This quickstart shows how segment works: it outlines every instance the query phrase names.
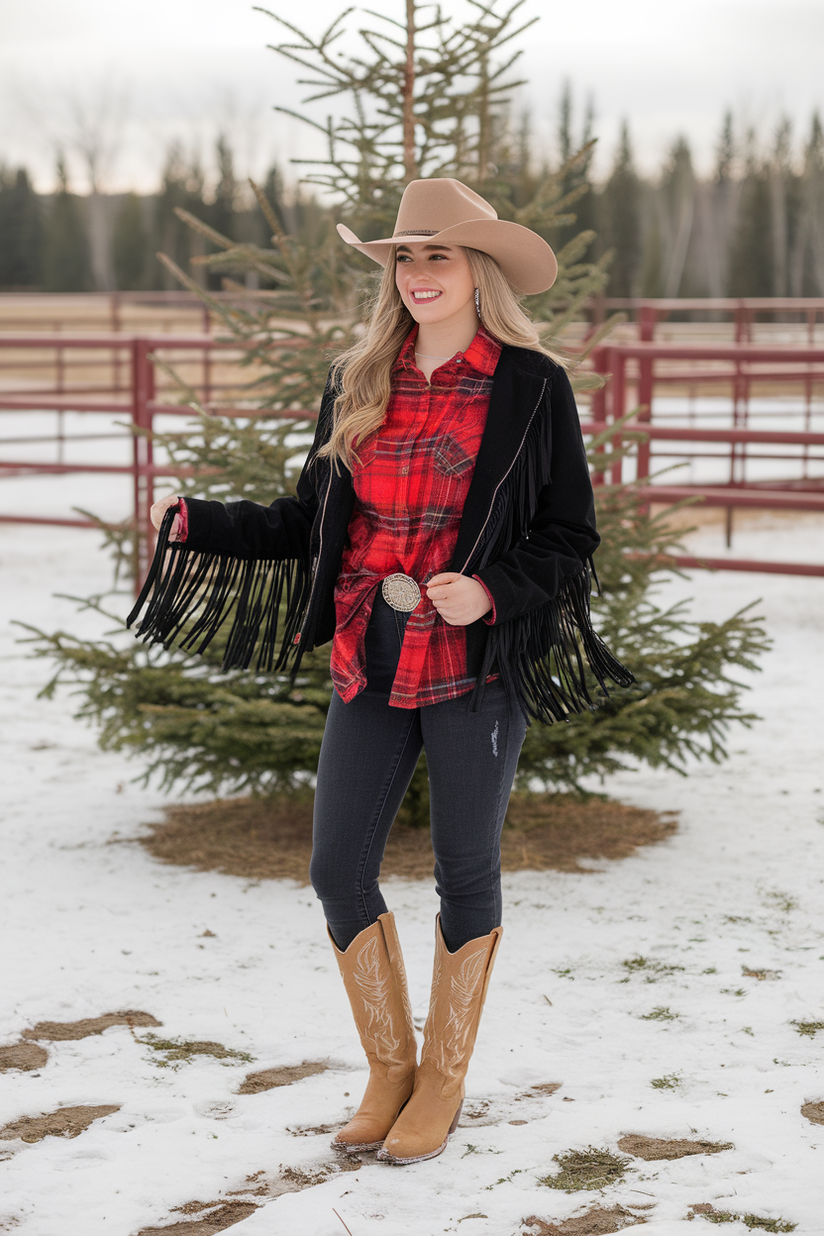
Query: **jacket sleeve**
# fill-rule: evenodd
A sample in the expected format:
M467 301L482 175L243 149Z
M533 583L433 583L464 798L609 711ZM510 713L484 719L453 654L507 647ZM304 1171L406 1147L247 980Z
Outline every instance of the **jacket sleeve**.
M540 490L535 510L527 530L512 548L502 554L494 563L480 568L475 573L493 599L496 624L515 618L549 602L558 596L566 580L582 573L600 541L596 528L593 493L579 418L567 373L559 366L554 371L546 399L543 424L539 424L533 449L539 452L542 445L549 448L550 479Z
M314 439L297 483L295 495L277 498L269 507L247 500L225 503L213 500L185 499L188 517L188 528L185 544L191 551L210 552L244 559L273 560L308 558L310 553L310 534L319 504L317 450L328 440L331 430L336 392L330 377L324 391Z
M226 504L210 501L186 500L187 533L184 541L169 541L175 508L166 511L149 573L126 625L131 626L140 618L137 635L146 641L201 654L221 634L224 669L247 668L253 663L260 672L285 669L295 654L296 638L311 589L311 532L319 503L317 473L328 475L328 469L317 467L317 451L330 434L336 393L330 379L323 396L315 437L293 496L279 498L268 507L247 501Z

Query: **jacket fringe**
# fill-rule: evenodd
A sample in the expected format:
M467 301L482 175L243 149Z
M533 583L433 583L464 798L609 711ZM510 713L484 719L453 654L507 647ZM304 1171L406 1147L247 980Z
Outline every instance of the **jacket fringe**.
M257 672L283 671L300 650L296 638L310 590L310 571L301 559L274 560L248 559L190 549L185 545L168 541L175 508L165 513L151 567L136 604L126 620L129 628L146 608L135 634L146 642L159 643L168 648L174 645L200 655L227 622L231 621L222 666L224 670L249 668L253 661ZM279 621L284 600L281 651L276 657Z
M607 677L623 688L635 682L634 676L616 659L592 627L590 608L591 584L598 581L591 559L579 572L564 581L557 596L548 603L513 620L490 628L483 665L476 681L470 707L473 712L479 709L487 676L495 666L509 695L517 699L527 717L549 724L596 707L588 689L584 659L604 694L608 696ZM534 414L518 455L497 494L486 530L471 569L477 570L497 559L528 534L542 488L551 481L551 448L548 425Z
M565 581L558 595L546 604L514 620L491 627L483 670L478 678L471 708L477 710L486 675L495 662L508 694L516 699L527 717L549 724L595 708L598 701L592 699L587 681L586 665L605 695L609 694L607 679L623 687L631 685L635 678L613 655L592 627L590 612L591 572L586 568Z

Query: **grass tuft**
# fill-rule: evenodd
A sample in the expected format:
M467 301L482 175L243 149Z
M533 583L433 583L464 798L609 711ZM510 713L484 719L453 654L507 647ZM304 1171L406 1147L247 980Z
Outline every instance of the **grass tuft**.
M672 1013L668 1007L664 1006L658 1006L649 1013L644 1015L640 1015L640 1020L667 1021L677 1020L680 1014Z
M792 1021L791 1023L800 1035L812 1037L819 1031L824 1030L824 1022L806 1022Z
M641 956L624 960L622 966L631 974L644 972L645 982L654 983L660 978L668 977L677 972L683 972L685 967L678 965L673 965Z
M209 1056L221 1060L238 1060L249 1063L255 1058L248 1053L229 1048L217 1042L209 1041L194 1041L178 1039L162 1039L150 1033L143 1037L135 1036L137 1042L147 1046L153 1051L163 1055L163 1059L158 1058L152 1061L157 1067L164 1068L168 1067L177 1068L182 1063L189 1063L197 1056Z
M673 1073L659 1078L653 1079L650 1084L653 1088L662 1089L675 1090L682 1084L682 1080L679 1075Z
M597 1149L591 1146L584 1150L574 1150L562 1155L554 1155L552 1160L559 1165L560 1171L555 1175L539 1178L539 1183L551 1188L571 1192L582 1190L600 1190L623 1179L627 1167L632 1162L628 1157L614 1155L606 1149Z
M773 1233L788 1233L794 1231L797 1225L781 1219L770 1219L750 1214L741 1215L726 1211L709 1210L701 1213L701 1217L715 1224L723 1224L742 1221L749 1230L760 1230Z

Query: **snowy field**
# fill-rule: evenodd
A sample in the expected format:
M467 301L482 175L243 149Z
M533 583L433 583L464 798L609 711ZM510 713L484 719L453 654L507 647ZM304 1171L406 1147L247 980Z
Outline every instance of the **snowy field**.
M134 841L166 800L131 783L138 767L96 749L94 734L72 720L72 699L36 700L48 666L22 658L11 619L86 633L96 624L53 593L90 594L106 587L110 568L93 532L2 526L0 530L0 709L3 742L0 1047L42 1021L70 1022L123 1010L141 1010L160 1022L158 1037L220 1044L251 1059L201 1055L168 1067L143 1030L120 1025L81 1039L41 1043L49 1058L39 1069L0 1073L1 1125L82 1104L116 1107L74 1138L0 1139L0 1229L21 1236L132 1236L146 1228L205 1231L190 1203L250 1202L232 1236L517 1236L592 1210L620 1206L653 1236L714 1230L693 1206L758 1217L759 1229L822 1236L824 1127L801 1114L802 1105L824 1101L823 1034L801 1034L796 1023L824 1022L824 759L824 579L695 574L668 587L668 596L693 596L698 617L722 618L758 596L774 645L748 699L763 721L731 735L731 759L721 767L697 765L688 778L645 770L612 778L604 788L626 802L680 814L680 831L665 843L586 874L522 873L505 876L505 933L470 1074L465 1118L443 1157L405 1170L382 1165L368 1155L344 1172L319 1128L343 1123L360 1094L366 1071L312 890L286 882L257 882L160 865ZM559 1169L552 1156L591 1146L616 1152L623 1135L731 1143L731 1149L664 1162L631 1158L622 1181L598 1192L564 1193L539 1182ZM387 888L406 953L415 1013L423 1018L429 989L435 903L429 883L393 882ZM736 532L735 554L822 561L822 522L765 520ZM326 1070L260 1094L237 1093L246 1073L306 1062L326 1064ZM693 541L696 552L719 553L720 531L707 527ZM736 1219L722 1229L734 1236L751 1230Z

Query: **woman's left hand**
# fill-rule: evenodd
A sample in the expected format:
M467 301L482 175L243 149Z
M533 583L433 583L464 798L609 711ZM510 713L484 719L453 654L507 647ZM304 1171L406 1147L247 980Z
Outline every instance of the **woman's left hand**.
M487 614L492 608L488 594L482 585L471 577L453 572L443 572L432 577L426 588L427 595L446 624L457 626L466 626Z

